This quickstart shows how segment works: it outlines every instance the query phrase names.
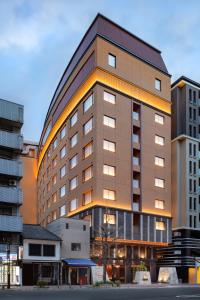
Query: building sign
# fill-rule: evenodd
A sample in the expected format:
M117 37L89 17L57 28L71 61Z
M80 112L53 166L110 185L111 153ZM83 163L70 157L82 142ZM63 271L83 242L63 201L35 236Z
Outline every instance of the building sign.
M102 282L103 280L103 266L93 266L91 267L92 279L92 283L95 284L97 282ZM106 272L106 278L107 282L109 280L108 275Z
M0 262L7 262L9 259L11 261L16 261L17 259L17 254L15 253L16 254L12 253L10 253L9 258L8 260L8 258L8 257L7 253L0 253Z

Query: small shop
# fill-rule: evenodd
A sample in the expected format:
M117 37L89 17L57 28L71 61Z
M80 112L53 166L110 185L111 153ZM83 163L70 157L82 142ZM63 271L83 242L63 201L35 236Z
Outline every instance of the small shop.
M63 268L62 279L63 284L76 285L84 285L91 284L91 267L97 265L90 259L65 259L61 262L63 262Z

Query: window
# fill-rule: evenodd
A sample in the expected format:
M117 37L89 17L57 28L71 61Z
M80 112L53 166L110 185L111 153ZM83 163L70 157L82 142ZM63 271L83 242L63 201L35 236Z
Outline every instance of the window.
M165 160L163 159L165 158L157 157L156 155L155 160L155 165L162 167L164 167Z
M71 243L71 251L81 251L81 244L79 243Z
M90 119L90 120L86 122L83 126L84 135L87 135L92 129L93 118Z
M111 176L115 176L115 169L116 171L115 167L104 164L103 167L103 174Z
M161 231L165 230L165 223L162 221L156 221L156 230L161 230Z
M60 133L60 138L63 139L65 137L66 133L66 127L63 127Z
M104 101L106 101L112 104L115 104L116 102L116 96L112 94L105 91L104 92Z
M73 190L77 187L78 183L78 177L77 176L73 178L70 180L70 190Z
M57 181L57 178L55 174L52 179L53 185L55 185Z
M103 192L103 198L106 199L111 200L115 200L116 198L116 192L112 190L104 189Z
M29 256L40 256L42 255L42 251L41 251L42 249L41 244L29 244Z
M78 113L77 112L75 113L74 114L70 119L70 127L73 127L76 123L78 119Z
M155 178L155 186L157 187L164 188L165 183L163 179Z
M92 178L92 166L89 167L85 170L83 172L83 180L84 182L87 181Z
M64 204L63 206L60 207L60 217L64 216L66 212L66 208Z
M83 149L83 155L84 159L91 155L93 151L93 142L90 142L90 143L86 145Z
M57 147L58 143L57 139L58 138L54 139L53 144L53 150Z
M116 150L116 144L113 142L105 140L103 140L103 149L108 151L115 152Z
M86 231L86 225L83 225L83 231Z
M89 110L89 109L93 104L93 94L91 94L83 103L83 109L84 113Z
M110 126L108 127L115 128L116 126L116 120L115 119L104 115L103 120L103 124L106 126Z
M60 158L62 159L66 154L66 146L64 146L60 151Z
M156 78L155 81L155 89L159 91L161 91L161 80L160 80Z
M108 56L108 65L114 68L116 68L116 56L112 54L109 53Z
M52 197L52 201L54 204L57 200L57 194L55 192Z
M160 124L163 125L164 123L164 117L158 114L155 114L155 122Z
M155 143L162 146L164 145L164 138L160 136L156 135L155 136Z
M63 197L65 195L66 191L66 187L64 184L60 189L60 197Z
M163 200L155 199L155 208L162 209L164 209L164 201Z
M76 210L77 208L77 199L74 199L70 201L70 211Z
M43 246L43 256L54 257L55 255L55 245L51 245L45 244Z
M76 134L72 136L70 140L70 144L71 148L75 146L77 143L78 139L78 135L76 132Z
M56 157L52 160L52 164L53 168L55 168L57 164L57 157Z
M83 194L83 205L87 205L87 204L91 203L92 199L92 191L91 190L86 192Z
M116 216L113 214L104 214L104 218L103 223L105 224L109 224L113 225L116 224Z
M63 178L66 174L66 165L64 165L60 170L60 178Z
M70 160L70 169L72 169L77 165L77 161L78 155L77 154L73 156Z
M69 229L69 223L66 223L66 229Z

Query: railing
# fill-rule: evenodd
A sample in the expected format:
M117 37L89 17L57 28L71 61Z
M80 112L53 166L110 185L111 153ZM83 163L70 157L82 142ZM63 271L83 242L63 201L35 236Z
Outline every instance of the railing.
M8 187L0 186L0 202L16 204L22 204L23 198L23 194L21 189L17 187Z
M20 134L14 133L3 131L0 130L0 146L7 147L9 148L22 150L23 144L23 138Z
M132 118L135 120L139 121L140 117L138 112L133 111L132 114Z
M9 175L11 176L22 177L22 163L21 161L9 160L1 158L0 159L0 174Z
M133 142L135 143L139 143L139 135L135 134L134 133L132 139L133 137Z
M133 188L137 188L138 190L139 186L139 180L134 180L133 178Z
M135 165L139 165L139 157L135 157L134 155L133 160L133 164Z
M18 104L14 103L4 100L0 99L0 117L1 119L5 119L19 123L23 124L23 106Z
M22 232L22 217L18 216L12 216L0 215L0 231L11 232Z

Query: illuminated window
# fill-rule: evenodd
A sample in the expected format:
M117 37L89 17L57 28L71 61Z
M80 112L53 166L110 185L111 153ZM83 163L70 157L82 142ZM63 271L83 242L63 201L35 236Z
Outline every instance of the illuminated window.
M155 159L155 165L162 167L164 167L164 164L165 160L163 158L159 157L156 156Z
M63 197L66 193L66 187L64 184L60 189L60 197Z
M92 178L92 167L91 166L89 167L85 170L83 172L83 180L84 182L87 181Z
M109 224L113 225L116 224L116 216L113 214L104 214L104 221L103 219L104 224Z
M57 178L55 174L52 179L53 185L55 185L57 181Z
M76 210L77 208L77 199L74 199L70 201L70 211Z
M103 119L103 123L104 125L109 127L114 128L116 127L116 120L115 119L104 115Z
M86 122L83 126L84 135L86 135L92 130L93 124L93 118L90 119L90 120Z
M63 178L66 174L66 165L64 165L60 170L60 178Z
M60 215L61 217L65 215L66 211L66 209L65 205L64 205L60 207Z
M155 186L157 187L164 188L165 183L163 179L155 178Z
M159 91L161 91L161 80L160 80L156 78L155 81L155 89Z
M91 95L84 101L83 105L83 109L84 113L92 106L93 102L93 95Z
M156 230L161 230L161 231L165 230L165 223L162 221L156 221Z
M103 174L111 176L115 176L115 167L104 164L103 167Z
M163 146L165 141L164 139L165 138L157 135L155 135L155 143L159 145Z
M163 200L155 199L155 208L162 209L164 209L164 201Z
M115 104L116 102L116 96L112 94L105 91L104 92L104 101L106 101L112 104Z
M75 146L77 143L78 139L78 135L76 132L76 134L72 136L70 140L70 144L71 148Z
M70 127L73 127L76 123L78 119L78 113L77 112L75 113L74 114L70 119Z
M116 198L116 192L112 190L104 189L103 192L103 198L106 199L111 200L115 200Z
M54 138L53 145L53 150L57 147L58 143L57 137L55 140Z
M70 160L70 169L73 169L77 164L78 159L78 155L77 154L73 156Z
M63 127L60 133L61 140L62 139L65 137L66 133L66 127Z
M108 55L108 65L114 68L116 68L116 56L110 53Z
M78 177L77 176L73 178L70 180L70 190L74 190L78 185Z
M160 124L163 125L164 123L164 117L158 114L155 114L155 122Z
M64 146L60 151L60 158L62 159L66 154L66 146Z
M105 140L103 140L103 149L108 151L115 152L116 150L116 144L113 142Z
M91 203L92 199L92 191L91 190L89 191L84 193L83 196L83 205L87 205L87 204Z
M92 154L93 150L93 142L90 142L90 143L86 145L83 149L83 154L84 158L86 158Z

